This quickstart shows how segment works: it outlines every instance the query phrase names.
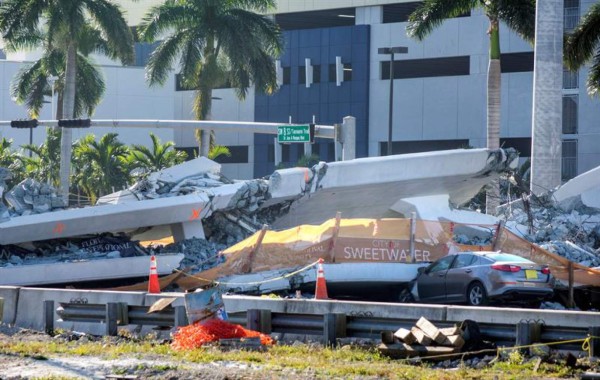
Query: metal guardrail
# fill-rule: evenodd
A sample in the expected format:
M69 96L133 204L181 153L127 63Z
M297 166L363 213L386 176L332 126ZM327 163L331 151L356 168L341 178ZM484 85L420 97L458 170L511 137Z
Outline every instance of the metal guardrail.
M348 315L344 313L307 314L276 312L266 309L250 309L245 311L228 314L229 321L263 333L309 335L321 337L324 344L335 345L338 338L357 338L380 339L384 331L395 331L401 328L409 329L415 325L415 318L387 318L365 313L358 315ZM125 303L92 304L78 303L61 303L56 312L62 321L77 322L106 323L106 335L117 335L117 327L127 325L146 325L176 327L188 324L185 307L181 306L169 307L153 313L148 313L150 306L132 306ZM581 339L600 336L600 327L575 327L549 326L540 321L521 321L516 324L488 323L478 323L482 338L504 346L509 346L537 343L551 344L560 349L581 351ZM46 331L52 334L54 327L54 301L44 301ZM600 339L594 339L591 345L593 354L600 354ZM431 320L438 328L454 326L452 322Z

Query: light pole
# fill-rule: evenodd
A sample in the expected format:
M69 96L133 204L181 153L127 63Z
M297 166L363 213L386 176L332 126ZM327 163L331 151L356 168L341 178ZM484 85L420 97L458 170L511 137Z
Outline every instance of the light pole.
M56 118L55 99L54 101L55 93L55 83L58 78L57 76L50 76L47 78L51 86L51 94L52 120L55 120Z
M393 118L392 120L393 112L393 92L394 70L394 54L408 53L408 47L387 47L383 48L378 48L378 53L381 54L389 55L391 56L389 73L390 77L389 104L388 132L387 147L387 156L392 155L392 132Z

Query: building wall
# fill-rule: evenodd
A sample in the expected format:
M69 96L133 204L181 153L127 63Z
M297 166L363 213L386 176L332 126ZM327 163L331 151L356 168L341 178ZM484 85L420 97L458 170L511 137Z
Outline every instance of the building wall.
M344 117L350 115L356 117L356 153L358 158L368 156L368 124L369 30L368 24L355 26L289 31L285 33L285 52L281 59L281 65L285 70L289 70L289 83L284 82L276 93L270 96L256 94L255 117L256 121L287 123L291 119L293 123L310 123L314 120L317 124L328 124L341 123ZM273 151L274 139L272 135L257 135L254 140L254 176L269 175L275 168ZM283 147L283 165L293 166L305 152L303 144L288 144ZM329 66L335 65L337 56L341 57L343 63L352 66L346 68L351 74L351 80L345 80L338 86ZM333 142L329 140L319 140L312 147L312 153L317 154L324 160L333 160ZM314 70L320 70L320 80L306 87L301 71L304 67L306 58L310 59Z

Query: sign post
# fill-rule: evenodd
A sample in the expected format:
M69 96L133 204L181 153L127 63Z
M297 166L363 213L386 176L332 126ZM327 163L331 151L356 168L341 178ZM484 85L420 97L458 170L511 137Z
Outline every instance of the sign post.
M278 135L277 133L279 143L314 143L315 128L315 124L305 124L303 125L286 125L278 126Z

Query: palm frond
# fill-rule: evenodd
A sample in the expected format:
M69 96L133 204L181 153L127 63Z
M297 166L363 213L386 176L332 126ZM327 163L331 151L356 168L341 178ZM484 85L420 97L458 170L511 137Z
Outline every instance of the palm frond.
M600 3L597 2L591 6L589 10L581 20L578 26L567 37L564 49L565 61L570 70L577 70L584 64L593 57L600 43Z
M445 0L425 0L422 5L417 8L409 17L407 28L407 34L411 37L422 40L436 28L442 24L446 19L456 17L466 13L481 5L478 0L455 0L451 1Z
M536 4L535 0L498 0L498 18L506 23L508 27L514 31L527 41L531 43L533 42L535 35L535 24Z

